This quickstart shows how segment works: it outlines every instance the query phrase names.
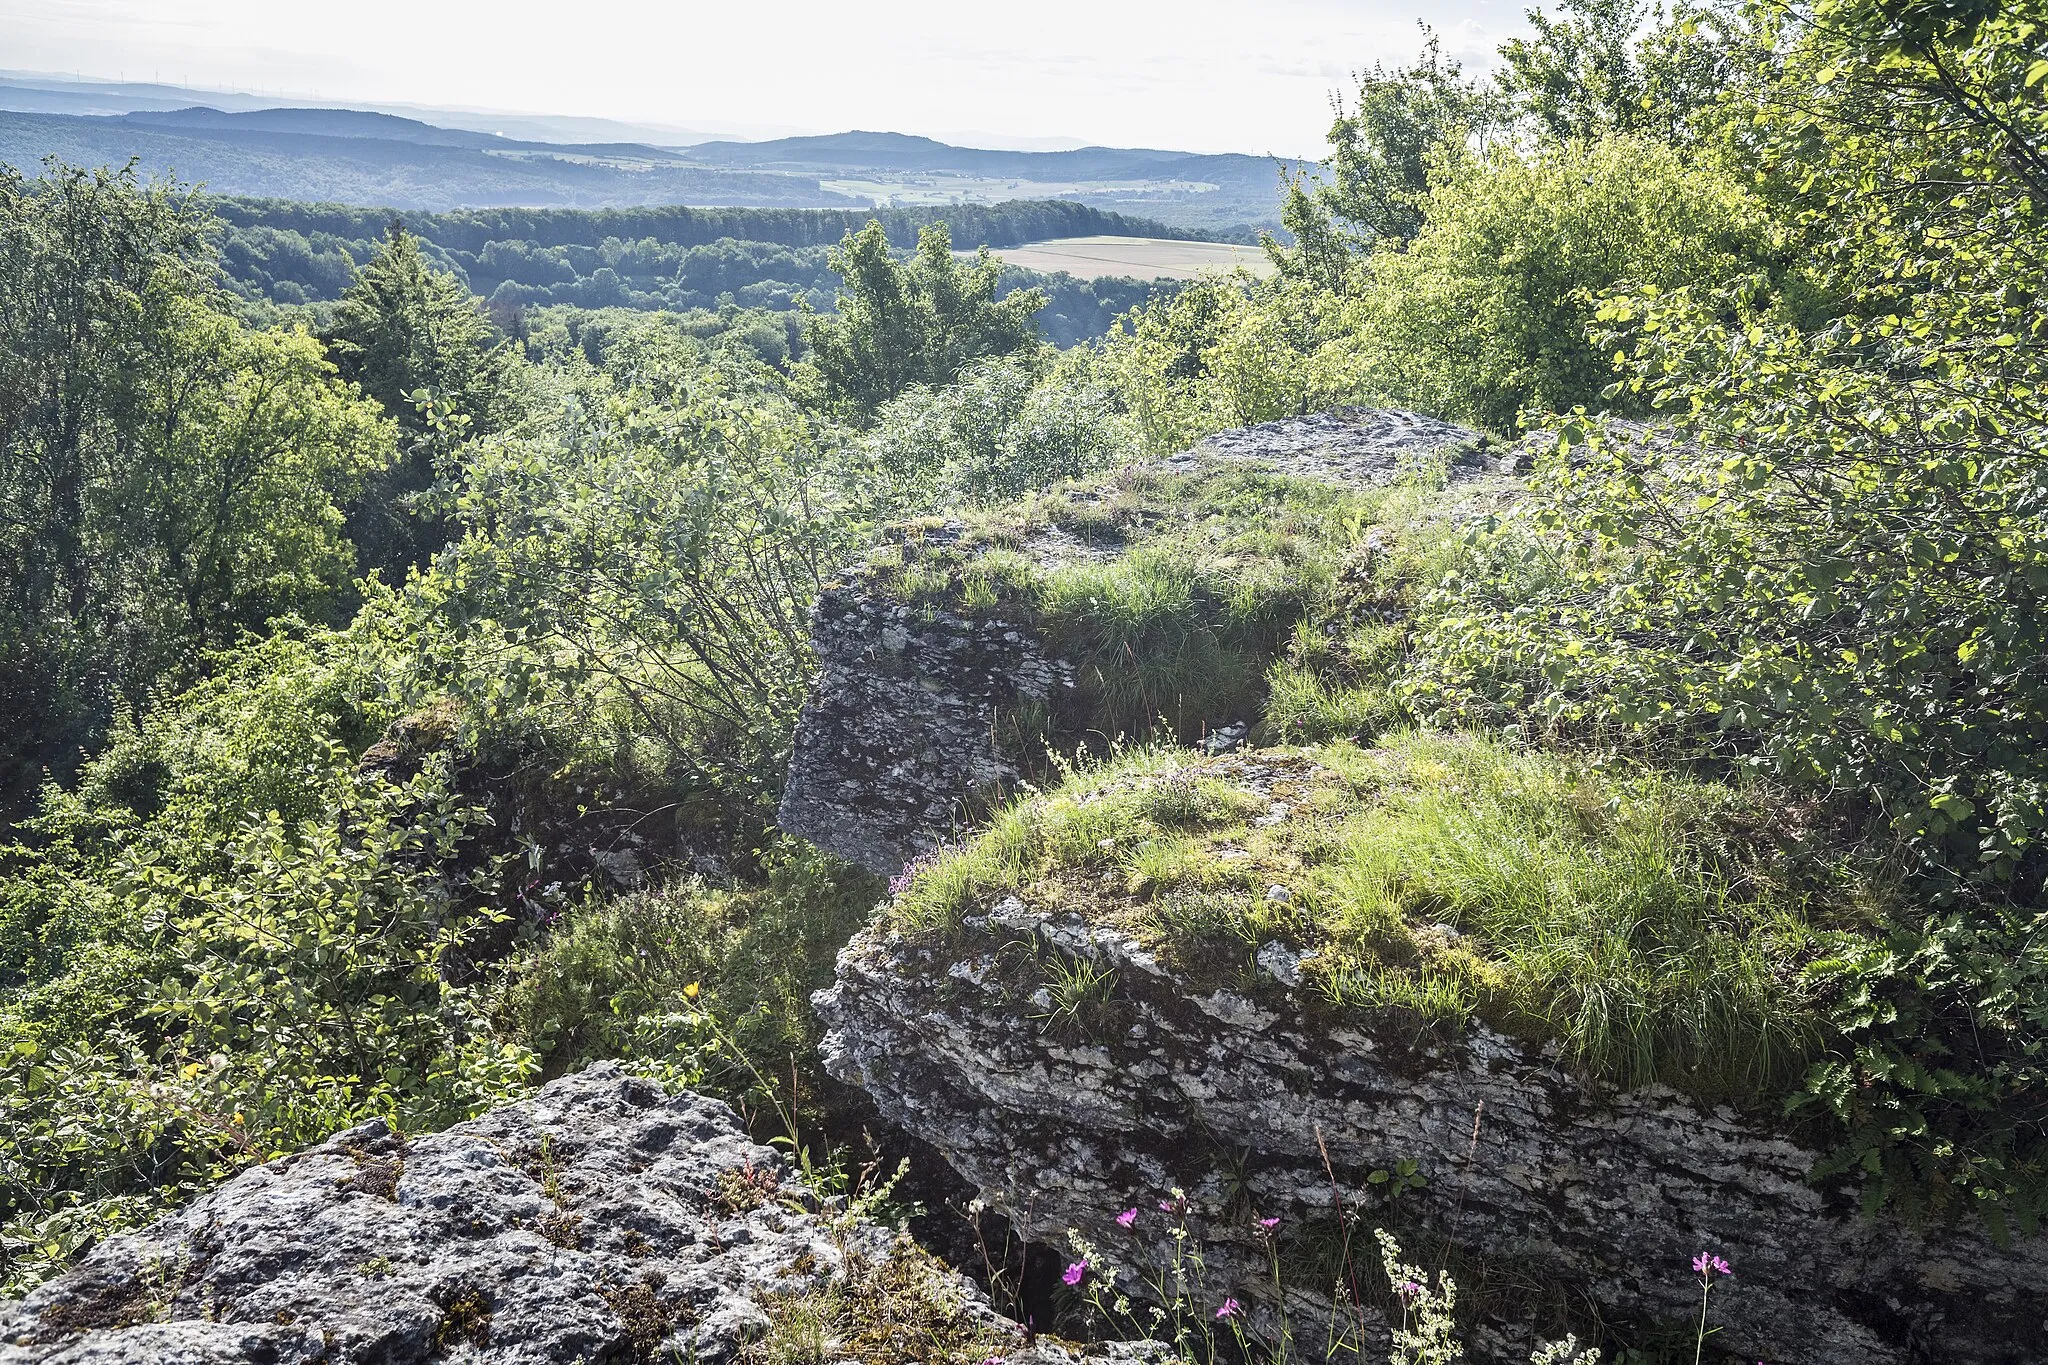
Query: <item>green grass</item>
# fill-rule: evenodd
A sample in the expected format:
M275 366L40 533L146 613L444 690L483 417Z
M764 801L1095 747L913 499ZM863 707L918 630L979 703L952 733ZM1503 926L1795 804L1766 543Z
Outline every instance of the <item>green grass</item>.
M1394 719L1383 683L1405 644L1404 615L1419 587L1440 576L1457 548L1416 487L1359 491L1224 462L1185 472L1137 469L1071 484L1010 506L900 525L872 554L863 572L874 595L930 610L1000 617L1033 626L1076 671L1079 692L1051 713L1005 717L997 723L1018 760L1035 770L1048 743L1069 756L1164 734L1191 743L1223 724L1254 720L1277 700L1269 731L1284 737L1323 738L1374 733Z
M1318 585L1314 570L1269 559L1222 563L1181 542L1142 544L1111 562L1075 566L1045 579L1039 601L1041 625L1057 655L1077 662L1080 683L1088 695L1088 729L1107 739L1143 734L1162 719L1174 733L1192 738L1209 726L1255 715L1261 697L1266 663L1310 604Z
M1315 1006L1366 1015L1413 1036L1483 1021L1528 1038L1554 1041L1580 1070L1624 1085L1665 1081L1704 1096L1752 1100L1791 1088L1822 1044L1821 1006L1801 969L1868 922L1873 890L1853 870L1808 868L1775 848L1769 794L1642 769L1600 769L1469 738L1409 731L1397 695L1416 602L1466 554L1439 477L1366 493L1227 465L1174 474L1153 467L1078 484L948 530L943 544L920 550L922 530L889 550L892 590L1021 613L1078 669L1082 697L1067 713L1010 717L1016 747L1094 756L1046 794L999 812L980 835L927 870L891 909L899 925L939 933L1004 894L1084 908L1151 940L1184 969L1257 990L1271 985L1252 964L1260 945L1278 939L1313 954L1306 974ZM1172 747L1239 719L1256 721L1260 742L1314 745L1280 761L1285 796L1246 793L1227 765L1187 759ZM1025 557L1034 537L1054 528L1095 548L1092 557L1038 564ZM1269 798L1290 807L1286 820L1261 823Z
M1407 1033L1459 1028L1477 1019L1531 1040L1554 1040L1578 1070L1626 1086L1665 1082L1704 1098L1758 1101L1793 1087L1822 1042L1821 1009L1799 970L1867 923L1875 888L1846 867L1805 867L1776 845L1769 794L1646 771L1601 771L1463 736L1395 731L1369 748L1346 742L1256 755L1274 774L1266 791L1248 790L1234 760L1194 760L1157 747L1134 752L998 814L981 836L942 858L891 906L893 921L910 932L952 932L963 916L1007 893L1057 909L1081 908L1152 943L1180 969L1250 990L1273 989L1249 964L1259 945L1277 939L1314 954L1305 969L1312 1000ZM1286 819L1260 823L1271 801L1289 807Z
M724 891L689 879L583 906L564 915L544 937L506 963L494 986L490 1010L499 1031L534 1048L549 1075L561 1074L599 1057L623 1057L646 1063L671 1080L707 1086L761 1109L774 1107L759 1090L761 1077L774 1078L777 1101L786 1102L794 1085L799 1116L812 1119L821 1111L815 1061L819 1029L808 996L830 982L837 952L868 918L884 890L881 880L793 841L768 857L762 884ZM721 1049L699 1018L709 1014L745 1057Z

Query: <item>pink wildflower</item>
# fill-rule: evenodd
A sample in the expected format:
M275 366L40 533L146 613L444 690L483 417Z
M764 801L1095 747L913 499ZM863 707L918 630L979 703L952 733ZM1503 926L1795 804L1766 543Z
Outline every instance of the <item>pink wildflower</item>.
M1424 1286L1416 1281L1409 1280L1403 1282L1399 1287L1397 1292L1405 1299L1412 1299L1424 1293Z
M1138 1210L1134 1207L1125 1210L1117 1215L1116 1221L1120 1227L1128 1230L1133 1226L1138 1216Z
M900 895L909 889L921 874L937 865L948 849L942 846L919 854L904 864L900 872L890 879L888 889L891 896Z
M1238 1301L1234 1298L1227 1298L1216 1311L1215 1316L1217 1320L1225 1320L1233 1318L1239 1315L1241 1311Z
M1064 1272L1062 1278L1064 1283L1070 1287L1080 1285L1087 1272L1088 1268L1085 1261L1071 1263Z
M1719 1256L1703 1252L1694 1258L1692 1265L1694 1272L1710 1279L1715 1275L1732 1276L1733 1272L1728 1262Z
M1280 1221L1279 1217L1270 1217L1257 1220L1257 1226L1263 1235L1271 1235Z

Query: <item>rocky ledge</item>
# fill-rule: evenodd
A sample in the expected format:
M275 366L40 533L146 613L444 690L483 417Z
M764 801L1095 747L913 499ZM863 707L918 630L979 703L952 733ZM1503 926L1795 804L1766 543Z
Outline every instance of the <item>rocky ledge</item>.
M973 821L1024 778L1013 751L1037 751L1037 735L1005 748L997 736L1017 712L1058 712L1075 688L1074 661L1061 658L1024 612L976 613L940 605L904 603L877 589L874 577L855 568L827 587L814 611L810 638L820 671L801 715L778 821L781 827L885 876ZM1491 448L1479 433L1441 420L1393 409L1351 409L1275 421L1219 434L1150 467L1176 476L1229 466L1250 466L1287 476L1363 490L1388 486L1431 458L1447 461L1452 485L1527 468L1525 448ZM1041 568L1103 552L1055 530L1041 530L1018 548ZM964 527L956 523L917 530L925 544L957 541Z
M992 1356L1047 1365L1080 1357L1053 1345L1028 1350L971 1285L878 1226L820 1212L815 1198L787 1180L777 1156L746 1138L726 1104L686 1092L672 1096L607 1062L440 1134L407 1141L379 1122L340 1133L321 1145L246 1172L141 1233L112 1240L21 1302L0 1303L0 1363L18 1365L396 1365L442 1359L541 1365L746 1361L772 1332L783 1305L859 1283L916 1299L898 1318L940 1323L944 1340L921 1337L919 1359L977 1364ZM886 1324L846 1358L864 1362L907 1358L888 1342Z
M836 985L818 996L829 1070L870 1093L885 1115L932 1145L1027 1236L1064 1247L1077 1229L1129 1292L1170 1273L1174 1247L1158 1202L1180 1187L1205 1252L1207 1296L1259 1303L1273 1323L1272 1272L1256 1218L1280 1218L1280 1263L1324 1266L1293 1314L1329 1311L1327 1249L1346 1217L1400 1229L1412 1245L1455 1243L1469 1271L1590 1301L1606 1318L1681 1325L1699 1313L1700 1289L1689 1263L1701 1251L1723 1254L1737 1270L1714 1297L1715 1344L1746 1359L1821 1365L2038 1363L2048 1332L2048 1244L2037 1238L2003 1250L1969 1228L1918 1231L1863 1215L1808 1183L1814 1153L1727 1109L1704 1110L1663 1089L1619 1094L1584 1085L1541 1051L1476 1025L1448 1044L1317 1011L1285 946L1270 943L1255 954L1259 984L1226 989L1183 978L1123 933L1010 897L970 915L959 929L906 937L878 926L842 952ZM1497 1305L1471 1346L1480 1360L1528 1360L1535 1295L1523 1298L1523 1320ZM1042 985L1085 964L1107 989L1086 1016L1057 1010ZM1370 1285L1356 1319L1376 1337ZM1256 755L1231 761L1255 777Z

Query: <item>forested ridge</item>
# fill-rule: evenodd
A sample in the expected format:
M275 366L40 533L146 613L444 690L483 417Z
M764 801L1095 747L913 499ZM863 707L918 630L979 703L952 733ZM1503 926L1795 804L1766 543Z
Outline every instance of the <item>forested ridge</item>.
M1635 0L1565 0L1479 80L1428 42L1412 64L1368 70L1335 113L1327 161L1286 190L1274 279L1206 279L1129 307L1105 337L1060 349L1034 321L1045 295L954 246L1128 229L1070 204L841 215L685 209L415 215L210 199L109 168L0 173L0 1223L1 1279L16 1289L238 1170L375 1115L408 1132L442 1126L598 1056L726 1094L826 1145L842 1137L807 1000L884 886L775 828L793 730L813 676L808 614L848 564L887 562L911 605L951 589L1047 620L1098 661L1094 733L1045 758L1047 783L1247 721L1259 743L1388 741L1440 784L1357 837L1348 906L1315 927L1401 1009L1448 1014L1490 997L1587 1077L1662 1085L1781 1124L1826 1155L1810 1178L1878 1209L2032 1239L2048 1206L2048 385L2048 17L1996 0L1754 0L1654 12ZM1395 405L1473 425L1501 446L1540 431L1524 496L1455 537L1280 483L1189 494L1183 538L1042 572L1014 554L963 586L906 549L936 526L1010 545L1024 523L1100 529L1126 468L1228 428L1353 404ZM1116 843L1062 846L1020 806L984 841L904 871L898 913L913 930L946 924L976 888L1020 886ZM1395 954L1394 903L1463 926L1441 971ZM1472 821L1543 876L1465 875L1442 850ZM1184 713L1137 712L1106 680L1139 671ZM1601 1328L1649 1361L1697 1354L1623 1322ZM1115 873L1140 890L1171 852L1163 835ZM1446 468L1421 462L1403 496L1441 490Z
M655 209L559 210L473 210L402 217L429 260L488 300L500 315L550 305L658 310L830 308L834 287L828 249L847 233L876 221L899 250L914 247L920 230L942 216L929 208L858 211L671 207ZM387 210L222 198L210 204L219 221L221 262L233 290L250 300L291 306L332 302L346 289L357 263L373 256L395 216ZM1187 238L1187 232L1065 201L1021 201L991 206L955 206L942 215L961 246L1001 248L1066 236L1111 235ZM1070 345L1102 337L1116 317L1167 289L1129 280L1083 280L1011 270L1005 288L1037 287L1048 296L1041 327L1055 344Z

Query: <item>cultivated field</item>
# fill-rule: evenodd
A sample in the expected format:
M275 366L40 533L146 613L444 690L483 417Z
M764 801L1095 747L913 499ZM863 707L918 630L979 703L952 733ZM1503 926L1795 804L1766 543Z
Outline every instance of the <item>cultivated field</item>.
M1044 241L1016 248L998 250L993 253L1009 264L1042 272L1066 272L1078 277L1127 277L1143 279L1191 279L1206 273L1226 272L1240 265L1260 276L1272 273L1273 267L1259 247L1150 238L1097 236Z

